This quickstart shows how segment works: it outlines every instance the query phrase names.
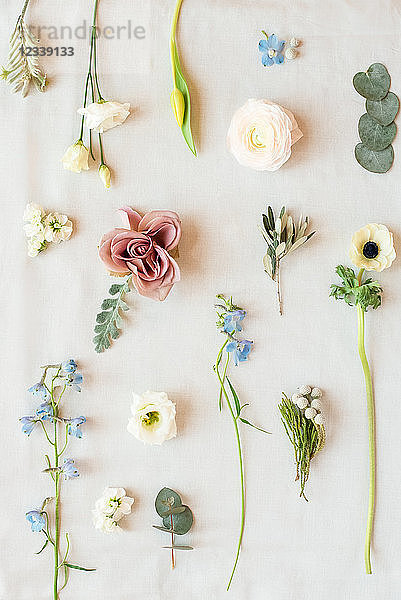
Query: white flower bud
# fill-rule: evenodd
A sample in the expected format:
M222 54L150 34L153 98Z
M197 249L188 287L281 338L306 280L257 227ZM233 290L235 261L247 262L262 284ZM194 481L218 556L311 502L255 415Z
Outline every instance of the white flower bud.
M292 60L296 58L298 54L297 50L294 48L287 48L285 52L285 56L287 59L288 60Z
M296 402L297 406L302 410L308 407L309 405L309 403L308 399L302 396L300 396Z
M308 419L314 419L317 415L317 411L313 408L307 408L305 411L305 417Z
M319 388L315 387L314 387L311 392L311 394L312 398L316 398L317 399L322 397L323 395L322 391Z
M296 38L294 37L290 39L290 43L289 41L291 47L294 48L298 47L300 45L300 41Z
M320 399L313 399L311 405L314 408L318 411L321 411L322 407L322 403L321 403Z
M299 393L294 393L292 396L292 401L296 404L298 400L298 399L302 397Z
M314 423L317 425L322 425L324 424L324 420L323 415L319 414L317 414L314 419Z
M300 394L304 396L310 394L311 392L311 387L307 385L303 385L298 388Z

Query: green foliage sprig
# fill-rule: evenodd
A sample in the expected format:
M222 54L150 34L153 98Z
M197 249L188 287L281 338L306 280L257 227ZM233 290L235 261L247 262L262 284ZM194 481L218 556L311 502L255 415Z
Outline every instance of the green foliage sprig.
M193 550L192 546L184 545L176 545L174 539L174 535L184 535L189 532L193 524L193 515L191 510L187 505L183 505L181 498L178 493L171 489L164 487L158 494L155 500L155 508L157 513L163 520L163 526L153 526L154 528L171 535L171 545L162 547L171 550L171 568L175 569L175 557L174 552L177 550Z
M392 144L396 134L396 126L394 121L400 106L399 99L394 93L389 91L391 79L386 67L380 63L374 63L364 72L357 73L353 79L353 85L357 92L366 99L365 107L367 112L362 115L358 124L358 131L361 142L355 148L355 157L358 163L366 170L376 173L385 173L391 168L394 158L394 152Z
M33 34L25 23L24 18L30 0L26 0L21 13L18 18L15 28L11 36L9 44L9 50L6 67L2 67L2 71L0 77L9 84L16 93L21 92L23 97L27 96L31 81L39 91L43 92L46 85L46 74L42 71L38 59L31 50L39 45L39 41Z
M376 310L381 304L381 299L382 289L378 281L374 281L371 277L360 282L353 268L340 265L336 267L336 272L342 280L342 285L332 284L331 289L330 296L338 300L344 300L350 306L355 306L359 305L365 313L370 306Z
M104 299L101 306L101 312L97 314L96 323L94 330L96 334L93 340L96 352L100 353L111 347L111 340L117 339L121 333L120 329L123 321L121 316L120 311L128 311L129 307L123 299L124 295L130 292L130 282L132 275L124 279L123 284L113 284L109 290L109 294L113 297Z
M267 244L267 252L263 260L265 271L277 286L277 295L279 311L282 315L282 305L280 285L280 264L283 258L298 248L306 242L313 236L315 232L306 234L309 223L308 217L304 218L301 215L297 225L291 216L283 206L277 219L275 216L273 210L270 205L266 214L262 214L263 226L259 228Z

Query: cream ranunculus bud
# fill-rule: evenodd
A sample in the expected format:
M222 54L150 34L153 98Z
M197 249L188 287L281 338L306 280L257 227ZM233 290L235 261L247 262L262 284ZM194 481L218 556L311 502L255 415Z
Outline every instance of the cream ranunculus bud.
M311 406L317 410L320 411L322 408L322 403L320 399L313 399L311 403Z
M317 414L314 418L314 422L315 424L320 426L324 425L324 418L321 414Z
M303 385L298 388L301 395L306 395L311 394L311 387L307 385Z
M300 395L296 403L298 407L302 410L308 407L309 406L309 402L308 399Z
M89 168L88 162L89 156L89 150L86 148L81 140L79 140L69 147L63 156L62 161L64 168L73 172L79 173L83 170L88 170Z
M99 174L100 178L103 183L105 188L107 189L111 187L111 174L109 168L104 164L100 166L99 170Z
M350 250L350 257L353 263L359 268L363 268L369 271L376 271L380 272L389 267L397 256L393 244L393 235L385 225L371 223L360 229L353 235Z
M134 393L134 401L131 408L133 416L129 420L127 428L129 432L142 442L149 444L154 445L160 445L165 441L175 437L177 433L175 417L176 417L176 411L175 404L169 400L167 394L163 392L157 392L147 391L141 396Z
M114 101L102 101L91 103L86 107L78 109L78 113L85 116L86 124L88 128L97 132L98 133L102 133L124 122L130 113L130 104L126 103L122 104Z
M276 171L290 158L292 145L301 138L302 134L292 113L279 105L264 99L249 99L233 116L227 136L227 144L229 149L241 165L260 171Z
M314 387L311 392L311 394L312 398L316 398L317 399L321 398L323 395L322 391L318 388L316 387Z
M316 417L317 413L317 412L314 408L310 407L305 410L305 417L308 419L313 419Z
M171 99L171 105L177 122L180 128L182 127L184 118L185 110L185 100L183 95L181 91L176 87L171 94L170 101Z

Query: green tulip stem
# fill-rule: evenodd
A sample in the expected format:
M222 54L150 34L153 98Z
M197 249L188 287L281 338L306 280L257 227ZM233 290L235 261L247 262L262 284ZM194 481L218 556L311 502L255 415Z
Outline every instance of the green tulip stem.
M179 16L181 7L183 0L177 0L177 2L173 19L171 32L170 43L170 47L171 63L173 76L174 88L177 88L176 81L176 75L174 67L174 52L175 44L176 30Z

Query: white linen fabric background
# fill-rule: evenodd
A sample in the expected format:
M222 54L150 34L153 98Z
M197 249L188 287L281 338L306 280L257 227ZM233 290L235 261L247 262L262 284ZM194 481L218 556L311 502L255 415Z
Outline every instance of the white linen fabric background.
M24 514L52 492L49 479L42 472L46 447L38 430L28 440L20 431L19 417L32 413L35 403L25 390L39 379L41 364L75 357L84 376L83 392L65 397L65 413L87 416L83 440L72 440L67 455L75 458L82 476L62 486L62 528L72 536L71 561L97 568L95 573L72 572L63 600L223 599L233 561L240 519L238 463L232 425L228 413L218 414L218 389L212 367L221 339L215 329L214 294L227 293L248 310L244 333L255 341L251 359L231 373L251 420L272 431L271 437L244 427L242 433L246 471L247 518L240 562L229 596L235 600L352 600L396 599L401 597L400 358L399 324L401 295L400 260L378 277L384 286L384 307L367 315L367 350L373 373L377 412L377 504L372 552L373 576L364 575L363 552L368 490L368 438L364 384L356 346L356 311L327 297L337 263L347 263L351 234L369 221L384 223L394 232L396 247L401 254L401 134L394 140L395 164L387 175L374 175L362 169L354 159L358 120L364 111L364 101L352 88L352 76L376 61L385 63L392 77L392 90L400 95L401 5L398 0L337 1L185 0L178 30L179 49L193 99L193 130L200 157L195 159L187 148L170 110L171 77L168 40L174 0L100 1L99 26L144 26L145 39L98 40L100 80L105 97L132 103L132 114L125 124L104 135L106 161L113 171L113 189L103 190L95 167L79 176L63 170L60 160L67 146L77 138L83 83L88 61L88 40L50 39L50 29L42 33L43 46L74 46L75 57L42 58L50 83L45 95L33 92L25 99L12 95L7 85L0 85L1 109L2 234L0 239L1 299L2 450L0 600L50 600L52 565L51 553L35 556L42 538L31 532ZM100 237L120 222L115 210L125 204L143 212L157 208L176 209L184 222L179 262L183 278L162 305L131 293L123 333L111 349L98 357L93 350L92 333L96 315L111 281L96 253ZM251 97L271 99L293 112L304 134L287 163L275 174L243 169L226 150L225 137L233 112ZM291 448L283 432L277 408L283 390L290 394L304 382L323 388L328 437L326 449L314 460L308 489L309 503L299 500ZM265 244L256 227L268 203L278 210L284 203L294 215L309 214L316 236L282 265L284 317L278 317L274 287L263 271ZM148 389L165 390L178 406L178 437L160 447L145 447L126 432L133 390L140 393ZM196 551L178 555L176 571L171 571L163 534L150 527L158 522L153 499L163 485L177 489L193 510L197 523L185 539ZM71 241L28 259L21 217L28 201L68 214L76 226ZM137 500L120 536L105 536L93 528L90 510L107 485L123 486ZM92 2L31 1L26 21L33 25L76 27L91 19ZM263 69L258 48L261 28L288 40L293 34L303 41L298 60ZM21 3L1 0L0 55L6 59L7 42Z

